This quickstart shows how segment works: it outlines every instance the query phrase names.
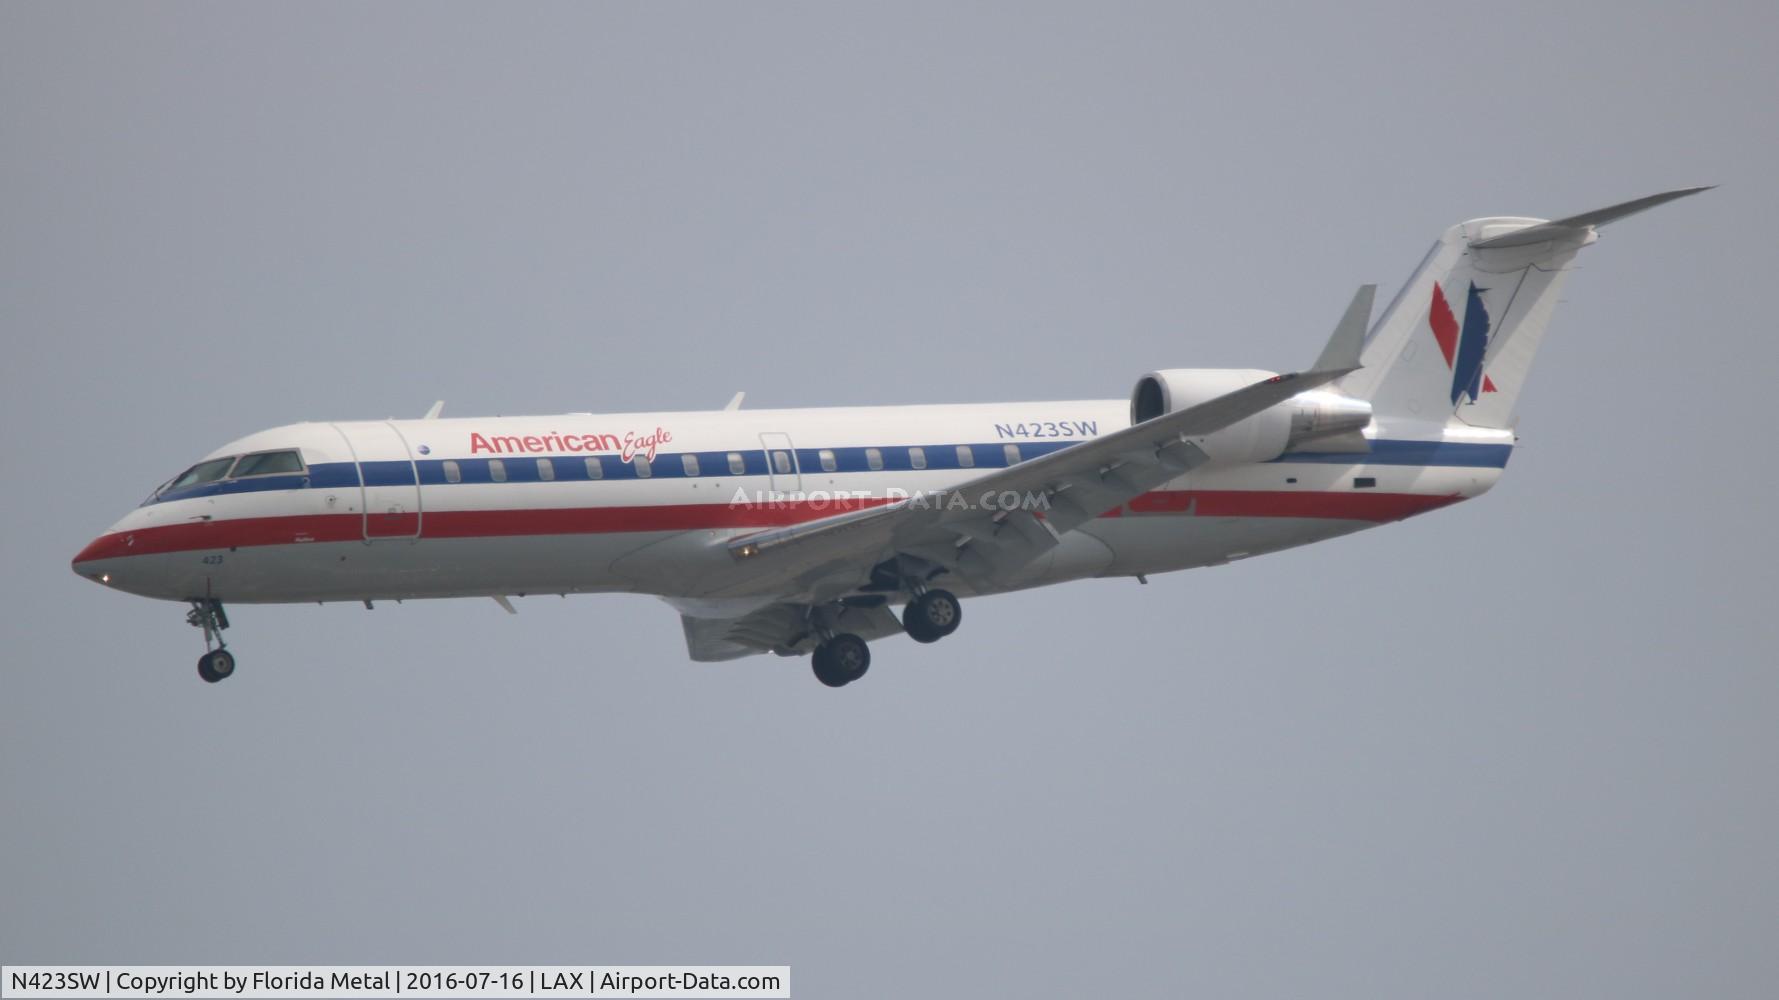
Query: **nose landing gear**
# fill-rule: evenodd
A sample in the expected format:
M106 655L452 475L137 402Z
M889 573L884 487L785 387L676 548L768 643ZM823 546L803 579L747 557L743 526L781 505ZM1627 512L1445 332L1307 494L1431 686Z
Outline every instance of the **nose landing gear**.
M233 674L235 663L233 655L225 649L218 649L207 653L199 658L197 668L200 677L207 682L215 683Z
M205 682L216 683L233 674L235 667L235 658L226 648L226 643L221 633L230 626L221 602L214 599L191 599L192 610L187 613L186 619L189 625L203 629L207 652L199 658L197 666L199 675Z

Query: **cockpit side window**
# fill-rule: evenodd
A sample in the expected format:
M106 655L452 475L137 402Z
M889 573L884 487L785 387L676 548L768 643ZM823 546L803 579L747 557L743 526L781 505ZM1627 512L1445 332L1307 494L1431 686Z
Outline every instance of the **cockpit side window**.
M302 473L305 469L299 452L295 450L282 451L257 453L242 456L232 472L232 478L265 475Z
M231 456L198 463L171 481L163 490L177 490L222 479L236 460Z

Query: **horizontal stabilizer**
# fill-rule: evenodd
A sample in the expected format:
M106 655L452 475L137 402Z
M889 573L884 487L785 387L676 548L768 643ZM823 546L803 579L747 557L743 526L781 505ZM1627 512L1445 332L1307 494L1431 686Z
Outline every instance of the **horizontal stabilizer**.
M1629 201L1562 219L1549 221L1471 243L1473 248L1486 249L1525 246L1547 241L1583 236L1589 228L1601 226L1674 200L1711 189L1715 184L1674 190Z

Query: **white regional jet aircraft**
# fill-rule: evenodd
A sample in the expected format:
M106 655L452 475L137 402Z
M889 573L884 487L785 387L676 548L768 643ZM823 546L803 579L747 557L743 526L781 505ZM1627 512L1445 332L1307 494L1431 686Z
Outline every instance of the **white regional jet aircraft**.
M1374 287L1361 287L1314 366L1299 373L1168 368L1138 378L1130 400L741 411L739 396L723 411L457 419L402 420L295 424L232 441L169 481L73 559L76 574L134 594L185 602L207 645L198 673L212 683L233 673L224 604L480 596L512 609L509 596L621 591L659 595L680 612L690 657L707 662L761 653L810 654L817 679L837 687L862 677L871 661L867 640L905 632L921 643L949 636L961 621L960 598L1095 577L1128 577L1212 565L1331 538L1482 495L1499 478L1514 446L1515 406L1576 251L1596 240L1596 227L1703 189L1690 187L1555 221L1508 217L1474 219L1448 229L1367 334Z

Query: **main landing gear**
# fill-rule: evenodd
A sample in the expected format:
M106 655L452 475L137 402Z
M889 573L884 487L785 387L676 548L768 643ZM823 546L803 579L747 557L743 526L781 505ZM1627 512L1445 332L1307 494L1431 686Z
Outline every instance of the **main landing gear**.
M813 650L812 667L816 678L827 687L841 687L863 677L869 668L871 658L869 648L862 636L852 633L831 631L837 624L830 615L812 608L810 631L822 638ZM957 597L948 591L920 586L902 614L901 624L909 636L922 643L934 642L954 632L961 623L961 605ZM883 599L878 597L875 604L854 606L881 607Z
M941 589L922 589L906 607L902 617L903 628L916 642L932 643L954 632L961 623L961 604L953 594Z
M815 648L812 658L813 671L817 679L826 686L838 688L863 677L870 665L870 652L867 643L857 635L849 633L832 634Z
M187 613L186 619L189 625L203 629L207 652L199 658L197 666L199 675L205 682L214 683L222 680L233 674L236 660L227 649L221 633L230 626L221 601L207 598L190 600L192 610Z

